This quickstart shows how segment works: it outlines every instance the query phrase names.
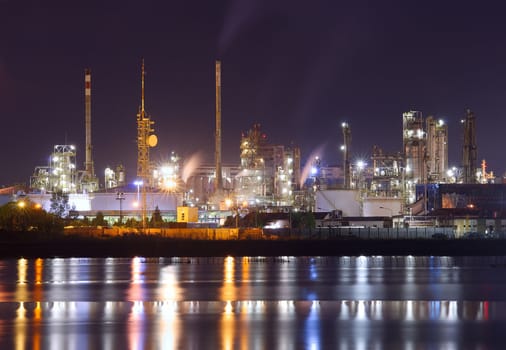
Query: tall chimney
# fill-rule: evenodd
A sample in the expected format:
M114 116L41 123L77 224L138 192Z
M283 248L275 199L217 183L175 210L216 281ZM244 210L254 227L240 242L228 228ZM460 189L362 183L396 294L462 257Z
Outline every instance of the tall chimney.
M85 160L85 169L86 175L90 178L94 178L94 172L92 158L91 128L91 69L87 68L85 71L85 134L86 149Z
M215 63L216 83L216 120L215 143L215 164L216 168L215 189L217 191L221 191L223 187L222 175L221 144L221 62L217 59Z

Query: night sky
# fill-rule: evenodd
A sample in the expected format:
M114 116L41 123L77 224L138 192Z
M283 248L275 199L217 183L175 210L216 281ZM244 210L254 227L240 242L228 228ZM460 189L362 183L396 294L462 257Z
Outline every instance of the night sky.
M95 170L102 180L105 166L125 165L129 182L136 178L136 115L140 101L140 63L143 56L146 64L146 110L152 117L159 143L150 156L156 162L168 159L171 150L186 158L200 151L205 163L214 163L214 64L216 59L222 59L223 164L238 164L240 135L259 122L272 144L299 145L304 161L311 154L318 154L326 165L342 164L340 123L347 120L352 130L352 159L369 158L374 144L389 152L402 151L402 113L411 109L445 119L449 125L450 165L461 165L461 121L468 107L476 113L478 160L485 159L498 176L506 170L503 141L506 122L504 115L506 64L506 4L472 1L282 1L264 0L108 1L0 0L0 154L1 160L0 185L28 183L35 166L45 166L55 144L75 144L78 150L77 163L82 170L85 158L84 97L84 68L92 68L92 135Z

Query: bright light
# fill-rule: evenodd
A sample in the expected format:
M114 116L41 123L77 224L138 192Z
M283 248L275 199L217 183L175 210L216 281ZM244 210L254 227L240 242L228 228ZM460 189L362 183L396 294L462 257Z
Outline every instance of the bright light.
M364 161L360 160L356 162L358 163L356 164L359 170L363 170L365 167L366 163Z
M166 189L173 190L171 189L175 189L177 185L175 181L173 180L166 180L164 184Z
M346 146L345 145L341 145L340 148L341 151L345 151L346 150Z
M317 168L316 167L312 167L311 170L311 174L314 175L317 173Z
M24 201L19 201L17 204L19 208L24 208L26 206L26 202Z
M226 200L225 198L225 203L227 207L230 207L232 204L232 200L228 198Z
M171 166L163 166L161 169L162 174L166 176L168 175L172 175L174 172L174 168Z

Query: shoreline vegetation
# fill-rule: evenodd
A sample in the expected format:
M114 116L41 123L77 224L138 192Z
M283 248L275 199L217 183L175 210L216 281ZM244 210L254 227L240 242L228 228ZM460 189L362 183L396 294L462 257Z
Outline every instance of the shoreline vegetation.
M78 235L48 234L37 232L0 232L0 258L19 258L88 257L92 258L119 257L205 257L246 256L373 256L394 256L398 255L429 256L506 256L506 239L452 239L448 240L428 239L355 239L343 238L321 239L234 239L225 240L178 239L159 236L134 234L119 236L89 237Z

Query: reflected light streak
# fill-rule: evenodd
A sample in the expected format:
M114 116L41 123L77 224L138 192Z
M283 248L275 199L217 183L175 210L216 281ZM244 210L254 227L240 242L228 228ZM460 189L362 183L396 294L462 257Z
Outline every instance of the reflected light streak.
M165 301L161 303L160 311L161 313L161 319L158 323L159 325L158 330L158 334L163 335L159 339L158 349L162 349L166 348L170 349L174 349L178 348L179 336L181 331L179 325L177 314L178 307L178 303L175 301Z
M250 299L251 282L250 279L250 265L248 261L247 257L243 257L241 263L241 281L242 279L241 288L241 294L240 299L245 300Z
M26 277L27 273L27 260L23 258L19 258L17 262L17 266L18 278L17 283L18 285L27 283Z
M365 302L364 300L361 300L357 301L357 311L356 315L355 320L364 321L366 321L368 318L366 314L365 306Z
M34 324L33 331L33 349L37 350L41 348L41 327L42 317L41 302L43 299L43 265L44 261L40 258L35 260L35 282L33 294L36 301L36 305L34 311L33 319Z
M17 310L23 313L17 314L17 320L22 315L24 320L25 311L24 306L24 302L28 300L27 283L27 271L28 267L27 260L23 258L17 260L17 282L16 286L15 295L16 300L21 302L20 306Z
M234 343L235 329L235 316L231 302L227 301L224 308L220 322L221 340L221 349L228 350L235 349Z
M234 257L228 256L224 261L223 284L221 288L221 301L227 301L236 300L236 289L234 283L235 268Z
M14 338L14 342L16 345L16 349L19 350L25 349L26 335L26 323L27 325L26 316L26 311L23 300L21 301L16 311L15 327Z
M178 303L177 301L181 292L178 282L178 272L179 266L170 265L165 267L160 270L159 277L158 293L162 301L158 302L160 316L159 329L158 334L162 334L163 336L159 338L158 348L167 348L174 349L178 347L179 336L180 332L178 316Z
M128 341L130 349L142 349L144 342L144 307L142 301L135 301L132 306L128 319L127 327L128 331Z
M158 286L158 290L159 300L168 301L176 301L180 299L181 289L178 283L178 272L179 266L174 265L164 267L160 270L158 279L159 281Z
M235 320L234 311L231 300L235 300L234 273L234 257L228 256L224 261L224 266L223 283L221 296L221 300L225 300L225 304L220 322L221 338L221 348L227 350L235 349L234 342Z
M305 335L306 341L309 349L315 350L319 350L321 345L320 332L319 304L317 301L313 301L311 305L309 314L305 322Z
M129 348L134 349L142 349L144 341L144 324L143 285L143 279L142 275L144 264L143 258L138 257L134 257L131 262L130 273L131 273L130 286L128 293L129 300L133 302L128 319L128 336Z

